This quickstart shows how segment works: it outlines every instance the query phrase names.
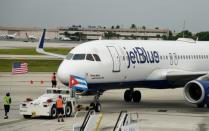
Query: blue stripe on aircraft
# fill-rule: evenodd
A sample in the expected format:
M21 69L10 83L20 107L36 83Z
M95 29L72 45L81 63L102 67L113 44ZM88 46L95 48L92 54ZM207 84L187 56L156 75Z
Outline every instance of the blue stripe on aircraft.
M85 88L77 86L73 86L73 90L74 90L87 91L88 89L89 88Z
M88 90L92 91L103 90L115 89L130 88L146 88L159 89L163 89L176 88L184 86L185 83L181 85L173 85L175 84L166 80L162 80L158 81L159 80L154 80L152 81L135 81L123 82L107 83L88 83ZM68 84L69 83L65 84L68 85Z

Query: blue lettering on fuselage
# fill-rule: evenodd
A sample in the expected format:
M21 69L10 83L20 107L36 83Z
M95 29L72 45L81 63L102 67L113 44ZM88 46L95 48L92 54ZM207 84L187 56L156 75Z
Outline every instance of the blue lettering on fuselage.
M132 48L134 49L128 52L129 51L126 51L128 58L128 64L127 68L130 68L131 64L137 64L152 63L158 63L160 62L159 53L156 51L148 51L146 50L142 47L134 47L136 48Z

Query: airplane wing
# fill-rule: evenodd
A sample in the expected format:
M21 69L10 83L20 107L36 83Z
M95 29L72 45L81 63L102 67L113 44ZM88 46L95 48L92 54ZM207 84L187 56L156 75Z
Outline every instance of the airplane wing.
M44 45L45 35L46 29L44 29L39 41L39 45L36 49L36 50L38 53L47 55L59 58L63 58L63 59L67 56L58 54L47 52L44 50Z
M158 69L160 70L156 70L151 73L147 78L147 80L166 80L170 82L172 82L172 84L177 85L183 85L190 81L198 78L199 79L203 79L207 78L205 77L209 72L195 72L182 70L168 69ZM208 79L208 76L207 77Z

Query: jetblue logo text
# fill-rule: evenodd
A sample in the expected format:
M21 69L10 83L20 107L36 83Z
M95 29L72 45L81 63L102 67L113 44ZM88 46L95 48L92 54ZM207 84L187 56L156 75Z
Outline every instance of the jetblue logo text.
M139 48L141 47L137 47L133 48L133 50L128 52L126 51L128 58L128 64L127 68L130 68L130 65L133 64L137 64L152 63L158 63L160 62L159 57L159 55L157 51L146 51L143 47Z

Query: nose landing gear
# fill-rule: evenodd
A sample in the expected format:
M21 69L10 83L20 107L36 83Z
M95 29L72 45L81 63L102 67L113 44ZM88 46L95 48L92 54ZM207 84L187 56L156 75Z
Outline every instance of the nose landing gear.
M133 99L133 102L140 102L141 100L141 92L137 90L133 91L135 90L131 89L130 90L126 90L124 93L124 100L127 102L131 102Z
M101 112L101 105L99 101L100 94L101 95L103 94L101 92L97 92L97 94L94 98L94 103L93 101L90 105L90 108L95 110L97 112Z

